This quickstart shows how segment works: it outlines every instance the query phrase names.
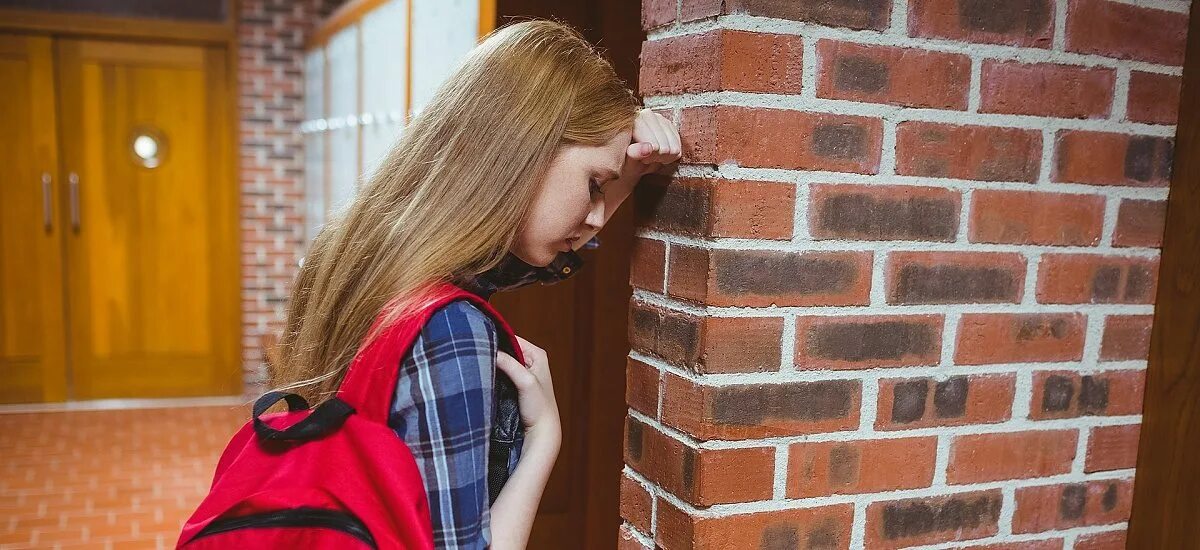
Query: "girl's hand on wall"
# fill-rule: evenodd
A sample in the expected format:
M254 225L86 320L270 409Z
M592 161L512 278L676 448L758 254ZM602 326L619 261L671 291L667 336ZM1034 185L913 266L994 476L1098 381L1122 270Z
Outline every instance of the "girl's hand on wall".
M631 145L627 149L627 166L631 165L640 171L639 176L657 171L664 165L678 161L681 156L681 144L678 130L670 120L649 109L643 109L637 115L632 133Z
M503 352L498 352L497 367L510 377L518 391L518 400L520 411L526 434L526 444L543 448L556 453L561 443L561 425L546 352L523 338L517 337L527 364L523 365L511 356Z

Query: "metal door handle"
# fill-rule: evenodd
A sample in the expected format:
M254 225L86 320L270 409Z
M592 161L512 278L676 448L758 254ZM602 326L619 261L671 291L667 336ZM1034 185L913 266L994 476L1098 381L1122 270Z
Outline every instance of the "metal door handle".
M44 171L41 176L42 192L42 198L44 229L47 233L52 232L52 204L51 175Z
M70 200L72 229L78 233L81 224L80 217L79 192L79 176L72 171L69 175L69 182Z

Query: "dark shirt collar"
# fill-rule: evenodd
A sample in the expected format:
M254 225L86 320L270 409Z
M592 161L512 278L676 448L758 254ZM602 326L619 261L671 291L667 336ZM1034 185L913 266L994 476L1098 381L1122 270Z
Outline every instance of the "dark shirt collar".
M574 251L559 254L550 265L543 267L534 266L523 261L509 252L495 267L482 273L464 279L458 282L460 287L487 300L497 292L514 290L536 282L550 284L572 277L583 263L583 259Z

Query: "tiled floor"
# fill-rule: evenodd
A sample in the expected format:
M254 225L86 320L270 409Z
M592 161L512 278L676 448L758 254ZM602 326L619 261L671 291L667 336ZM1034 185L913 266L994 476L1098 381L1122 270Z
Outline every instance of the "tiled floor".
M217 458L232 434L248 419L248 407L206 406L198 407L122 410L15 413L0 414L0 550L31 548L173 548L181 526L207 490Z

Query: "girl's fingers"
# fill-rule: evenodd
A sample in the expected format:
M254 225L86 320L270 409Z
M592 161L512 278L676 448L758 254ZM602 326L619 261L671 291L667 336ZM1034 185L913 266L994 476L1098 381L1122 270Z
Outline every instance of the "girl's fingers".
M518 387L528 387L528 385L536 380L532 373L527 368L514 358L505 352L499 352L496 361L497 368L504 372Z
M635 160L642 160L654 153L653 144L644 142L638 142L630 145L627 150L627 156Z

